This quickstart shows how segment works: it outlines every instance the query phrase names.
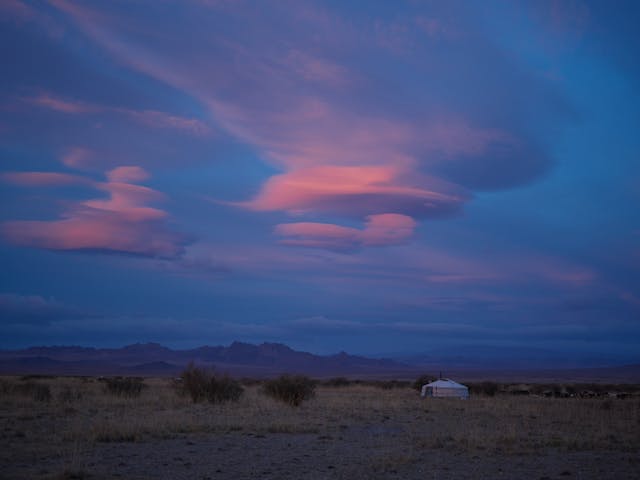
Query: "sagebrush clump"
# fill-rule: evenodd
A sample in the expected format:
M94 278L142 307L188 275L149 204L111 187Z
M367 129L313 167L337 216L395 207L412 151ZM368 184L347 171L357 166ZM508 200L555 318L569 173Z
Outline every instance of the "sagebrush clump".
M305 400L312 398L315 394L316 383L311 378L300 375L293 376L287 375L283 375L275 379L267 381L263 387L263 392L269 396L293 406L299 406Z
M214 373L190 363L182 373L180 380L175 384L176 388L180 394L187 395L196 403L207 400L211 403L222 403L230 401L238 401L243 394L244 390L240 383L227 375L215 375Z
M142 378L134 377L114 377L105 379L106 385L106 391L111 394L118 396L131 398L139 396L145 386Z

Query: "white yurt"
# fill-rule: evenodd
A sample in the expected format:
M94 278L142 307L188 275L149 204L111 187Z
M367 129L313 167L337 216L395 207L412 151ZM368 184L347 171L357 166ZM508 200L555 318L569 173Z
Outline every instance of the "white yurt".
M469 396L469 388L450 379L438 379L439 380L423 385L421 391L421 397L443 397L467 399Z

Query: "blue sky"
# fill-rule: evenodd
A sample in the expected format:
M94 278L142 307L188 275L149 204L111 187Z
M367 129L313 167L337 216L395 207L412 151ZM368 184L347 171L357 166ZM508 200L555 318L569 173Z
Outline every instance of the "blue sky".
M640 340L640 138L638 7L632 2L549 1L539 2L259 2L241 1L93 2L9 0L0 6L0 59L4 65L0 93L0 348L43 344L119 345L139 341L156 341L176 347L244 341L279 341L313 352L414 352L465 345L532 348L623 361L637 360Z

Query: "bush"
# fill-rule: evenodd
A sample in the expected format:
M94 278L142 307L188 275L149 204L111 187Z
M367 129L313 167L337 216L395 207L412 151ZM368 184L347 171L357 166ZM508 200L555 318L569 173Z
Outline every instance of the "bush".
M105 379L106 387L106 391L111 394L118 396L131 398L139 396L145 386L141 378L133 377L114 377Z
M432 375L428 374L424 374L414 381L413 385L413 389L418 390L416 391L421 391L423 385L430 383L436 380L436 377Z
M489 381L484 381L479 383L470 385L470 392L473 394L479 394L489 396L495 396L499 389L499 385L495 382Z
M299 406L305 400L312 398L315 394L315 382L308 377L300 375L293 376L287 375L283 375L278 378L266 381L262 391L267 395L284 402L292 406Z
M197 367L191 362L181 374L181 380L175 384L179 394L187 395L196 403L207 400L211 403L223 403L229 401L238 401L244 391L240 383L227 375L222 376L218 376L202 368Z

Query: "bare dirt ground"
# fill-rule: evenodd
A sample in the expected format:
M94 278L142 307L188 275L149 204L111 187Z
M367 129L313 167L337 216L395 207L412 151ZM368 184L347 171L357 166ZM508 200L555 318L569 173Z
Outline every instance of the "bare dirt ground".
M473 397L468 400L421 399L415 391L407 388L384 390L370 386L318 387L316 397L294 408L263 395L258 386L248 386L239 402L220 405L195 404L175 393L166 379L148 379L140 398L122 398L106 394L103 384L92 379L59 378L34 380L50 386L50 400L26 390L20 394L6 385L25 381L7 378L0 399L0 478L13 479L228 479L316 479L423 478L640 479L640 402L636 399L567 399L507 396Z

